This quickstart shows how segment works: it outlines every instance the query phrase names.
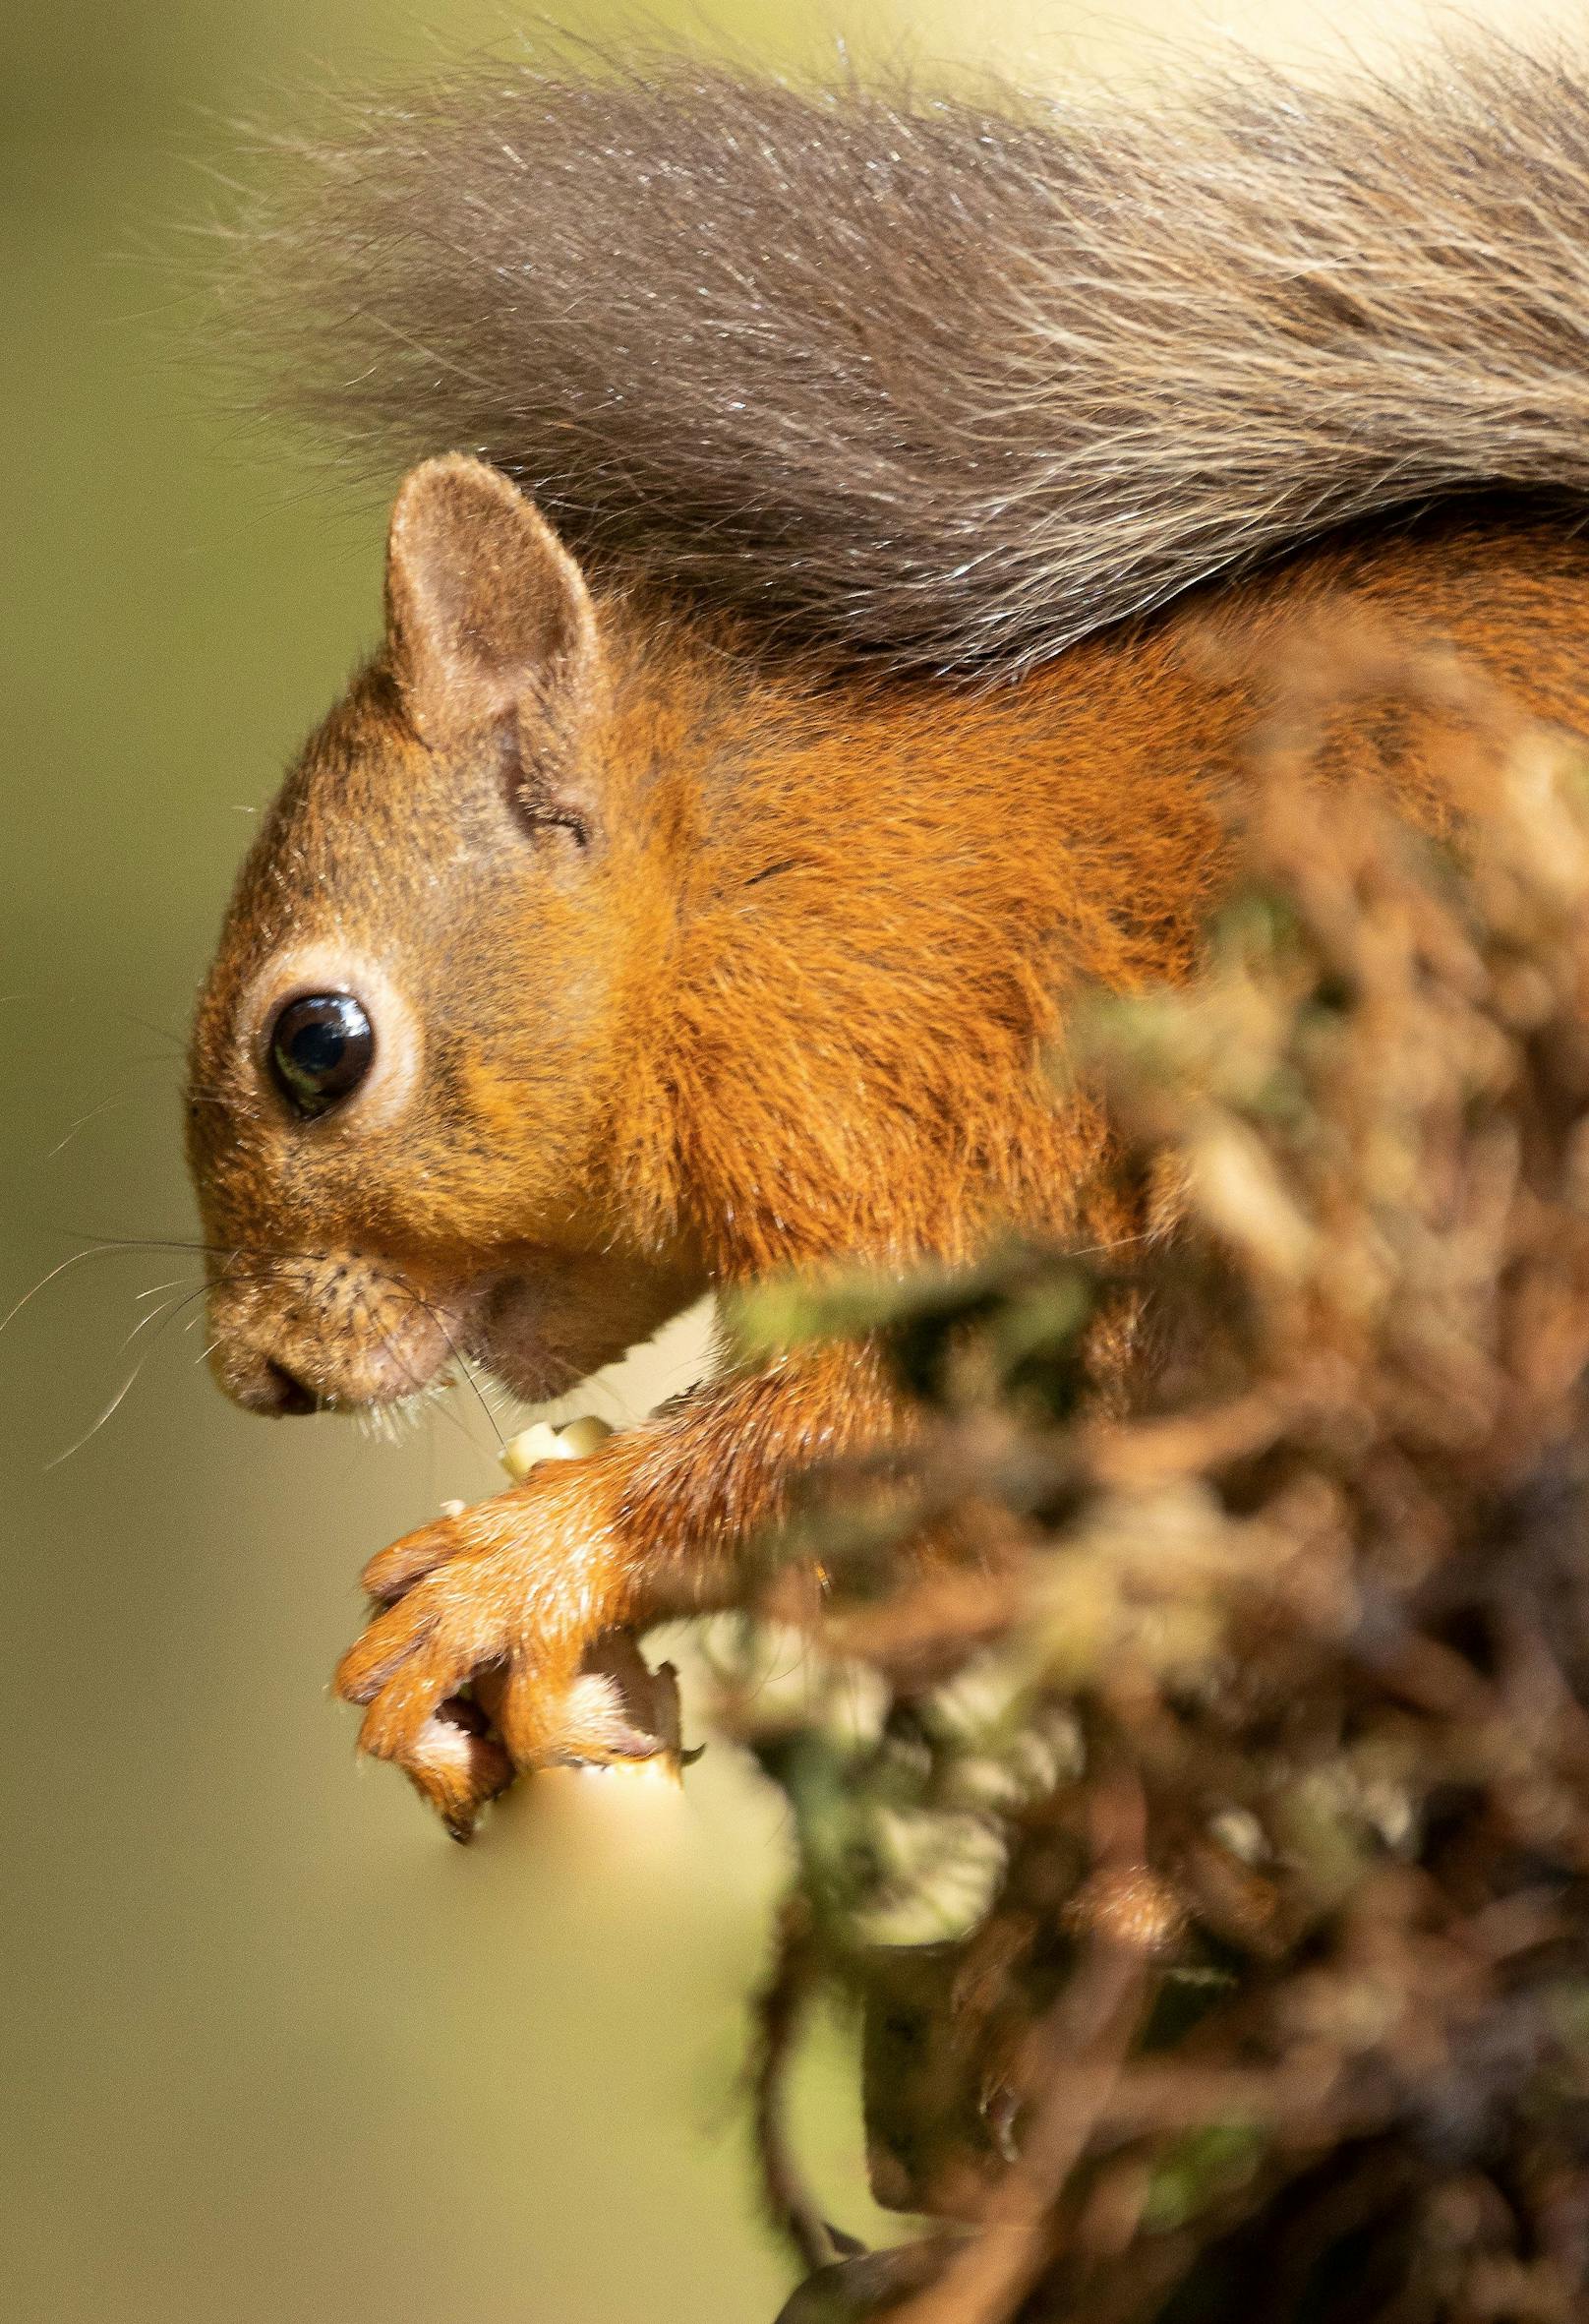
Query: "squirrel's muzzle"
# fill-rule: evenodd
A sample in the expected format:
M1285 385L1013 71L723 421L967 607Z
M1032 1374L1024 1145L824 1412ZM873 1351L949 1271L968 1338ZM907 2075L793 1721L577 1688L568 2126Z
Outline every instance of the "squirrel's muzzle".
M369 1261L346 1255L284 1263L260 1263L223 1272L210 1288L211 1370L226 1395L245 1409L275 1417L399 1402L430 1388L455 1355L465 1317L432 1284L423 1290Z

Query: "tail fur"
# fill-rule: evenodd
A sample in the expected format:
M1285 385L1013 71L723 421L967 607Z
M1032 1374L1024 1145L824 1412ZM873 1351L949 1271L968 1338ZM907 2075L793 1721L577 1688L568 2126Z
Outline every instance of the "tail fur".
M811 91L675 61L597 79L532 63L485 68L414 96L348 109L330 141L295 147L285 204L252 222L245 266L229 263L274 369L273 400L385 462L455 447L480 450L527 483L581 555L752 616L803 649L956 672L1023 669L1092 630L1340 523L1489 488L1589 495L1589 78L1562 56L1522 55L1490 38L1399 78L1321 90L1255 67L1142 103L1001 97L986 103L849 85Z

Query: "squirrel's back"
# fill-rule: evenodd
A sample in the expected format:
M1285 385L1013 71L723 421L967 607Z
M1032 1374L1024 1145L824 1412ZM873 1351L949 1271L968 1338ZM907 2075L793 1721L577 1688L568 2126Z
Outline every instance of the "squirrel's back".
M1482 39L1399 77L1319 89L1253 65L1137 102L1004 96L982 103L848 85L809 92L678 60L593 79L531 63L483 67L400 99L341 108L333 139L293 145L284 195L252 218L251 265L226 268L284 402L386 462L453 447L477 450L522 480L583 560L697 592L808 650L955 672L1022 671L1088 632L1338 525L1483 490L1589 495L1589 76L1566 58Z

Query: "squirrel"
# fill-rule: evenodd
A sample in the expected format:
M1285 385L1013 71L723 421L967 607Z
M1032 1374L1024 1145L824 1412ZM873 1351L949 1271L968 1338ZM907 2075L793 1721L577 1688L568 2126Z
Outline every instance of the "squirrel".
M1076 993L1185 977L1232 858L1227 803L1311 641L1342 625L1398 654L1454 653L1536 716L1589 733L1589 89L1563 65L1494 49L1326 94L1254 72L1136 107L787 89L676 62L598 82L525 64L368 109L289 210L257 220L248 287L292 403L350 442L414 458L389 517L383 641L305 746L243 866L193 1030L187 1136L208 1257L213 1370L236 1401L271 1414L400 1401L469 1357L530 1401L561 1394L698 1298L785 1271L964 1259L1002 1226L1099 1244L1143 1230L1096 1105L1051 1074ZM786 1506L791 1475L901 1426L873 1351L860 1344L737 1364L592 1452L417 1530L366 1568L373 1619L337 1671L367 1751L401 1767L459 1837L517 1771L650 1751L592 1647L601 1636L736 1602L748 1544ZM1320 714L1328 779L1377 784L1438 823L1434 763L1461 709L1383 679Z

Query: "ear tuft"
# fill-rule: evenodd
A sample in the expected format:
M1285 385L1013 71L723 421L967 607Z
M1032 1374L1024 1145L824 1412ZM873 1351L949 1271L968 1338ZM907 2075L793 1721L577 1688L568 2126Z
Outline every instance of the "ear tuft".
M467 455L449 454L424 461L404 478L393 508L388 537L386 583L387 652L408 719L423 742L440 748L508 718L529 692L550 699L588 684L597 656L594 613L581 570L530 501L500 470Z

